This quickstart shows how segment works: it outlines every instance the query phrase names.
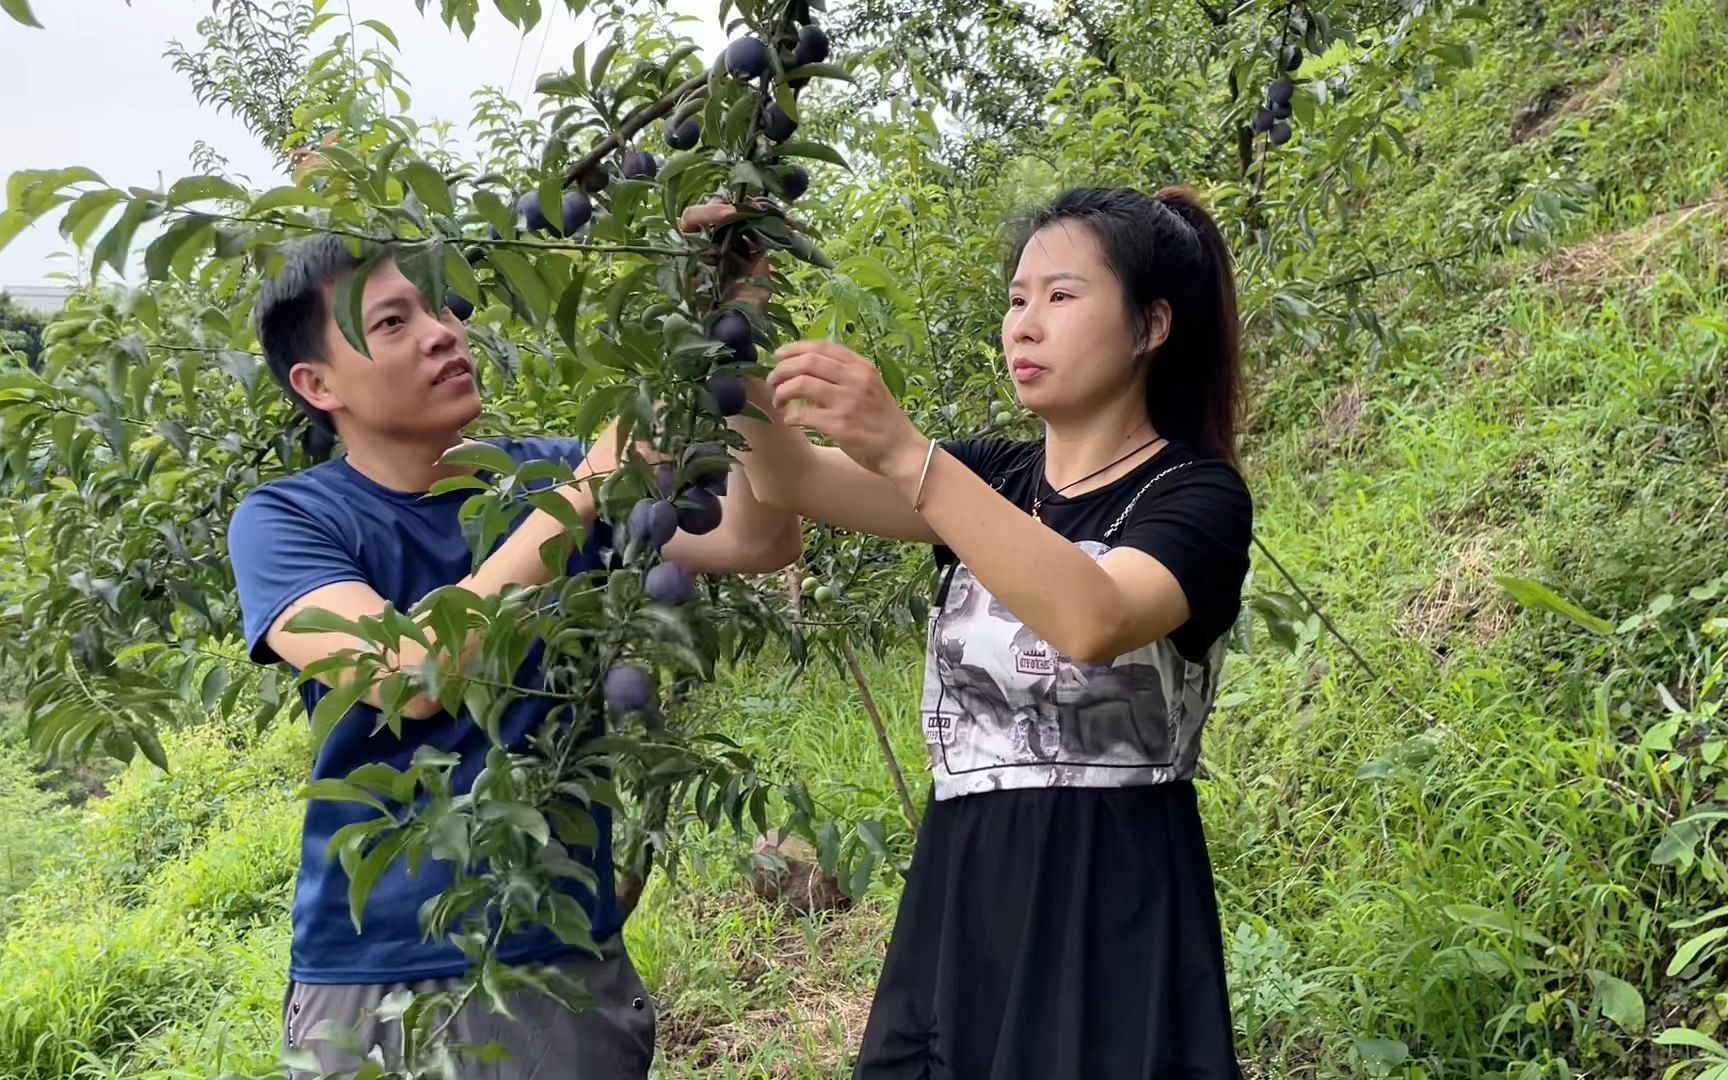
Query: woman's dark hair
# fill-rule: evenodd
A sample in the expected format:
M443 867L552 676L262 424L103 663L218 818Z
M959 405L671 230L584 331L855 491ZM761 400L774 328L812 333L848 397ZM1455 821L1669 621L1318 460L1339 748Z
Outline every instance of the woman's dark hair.
M1190 190L1172 186L1152 195L1128 188L1079 188L1064 192L1020 222L1009 251L1005 277L1011 279L1026 246L1041 228L1072 221L1088 226L1099 243L1106 264L1121 283L1137 335L1145 334L1150 306L1163 299L1171 311L1169 336L1149 359L1146 390L1148 415L1162 436L1234 463L1241 372L1239 315L1230 254L1220 230Z

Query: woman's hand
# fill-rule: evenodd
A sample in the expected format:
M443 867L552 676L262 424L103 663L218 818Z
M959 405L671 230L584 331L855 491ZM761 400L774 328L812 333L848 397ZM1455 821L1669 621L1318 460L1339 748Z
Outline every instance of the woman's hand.
M803 341L785 346L776 352L777 365L767 378L775 407L784 411L785 422L823 433L863 468L898 482L921 471L929 443L900 408L872 362L841 345L818 341Z

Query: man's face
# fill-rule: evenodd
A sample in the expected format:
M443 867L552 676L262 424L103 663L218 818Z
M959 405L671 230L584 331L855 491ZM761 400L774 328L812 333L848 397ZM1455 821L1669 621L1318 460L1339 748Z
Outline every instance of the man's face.
M438 441L454 436L480 415L481 404L465 325L443 305L435 310L390 260L376 267L365 282L361 322L371 359L350 345L331 313L322 332L325 360L302 362L289 373L293 385L310 404L331 414L349 443L360 431L411 442ZM333 311L337 288L327 286L327 307Z

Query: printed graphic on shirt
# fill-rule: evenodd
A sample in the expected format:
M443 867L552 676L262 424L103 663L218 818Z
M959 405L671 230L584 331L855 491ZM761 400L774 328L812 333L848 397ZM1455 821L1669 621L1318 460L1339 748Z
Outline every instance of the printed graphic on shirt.
M1062 655L1013 616L963 565L955 567L945 604L931 619L921 711L939 798L1010 788L1131 786L1191 777L1198 754L1200 730L1211 708L1224 653L1224 641L1217 642L1201 664L1189 662L1165 639L1101 664L1082 663ZM1105 543L1087 539L1075 545L1097 560L1111 549Z

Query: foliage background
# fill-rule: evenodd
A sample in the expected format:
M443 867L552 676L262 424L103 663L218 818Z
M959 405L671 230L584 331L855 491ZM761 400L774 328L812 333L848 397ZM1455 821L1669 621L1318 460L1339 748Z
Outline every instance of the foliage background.
M857 87L818 98L807 121L848 151L854 172L824 171L803 205L839 272L797 278L800 325L829 326L900 370L910 407L929 429L1030 431L997 364L996 226L1007 213L1066 182L1193 183L1226 220L1238 251L1253 380L1245 455L1263 543L1206 755L1202 797L1224 916L1238 1034L1252 1076L1728 1076L1728 887L1720 822L1728 813L1721 693L1725 558L1723 145L1728 147L1728 15L1709 1L1324 6L1370 45L1311 54L1300 75L1329 78L1326 102L1302 89L1292 145L1244 164L1236 136L1269 73L1260 7L1217 27L1206 4L1150 2L1042 8L836 5L830 20L859 73ZM0 878L17 896L0 907L0 1076L199 1076L267 1068L274 1056L307 729L287 718L254 732L252 692L197 665L162 742L171 774L138 760L116 776L59 770L40 783L16 737L0 750ZM752 898L740 861L748 841L680 820L680 874L654 877L626 935L661 1005L662 1075L841 1077L862 1023L910 842L852 683L820 662L800 674L769 653L729 668L689 706L770 765L796 769L836 822L882 821L886 868L846 916L792 919ZM0 622L33 617L80 587L68 567L164 556L117 512L154 497L181 511L194 486L141 490L123 469L19 470L0 539ZM919 762L906 597L924 581L925 553L812 534L808 568L839 591L821 614L854 626L903 763ZM196 388L238 432L273 431L286 416L255 368L221 353ZM536 390L534 339L498 342L528 376L495 389L499 427L569 425L574 407ZM136 329L138 293L90 290L61 325L72 356ZM246 344L218 301L242 283L215 280L162 293L164 318ZM495 164L511 168L536 125L483 102ZM223 602L222 571L206 534L188 543L198 595ZM229 500L256 479L215 431L208 461ZM1355 647L1347 650L1279 575L1274 557Z

